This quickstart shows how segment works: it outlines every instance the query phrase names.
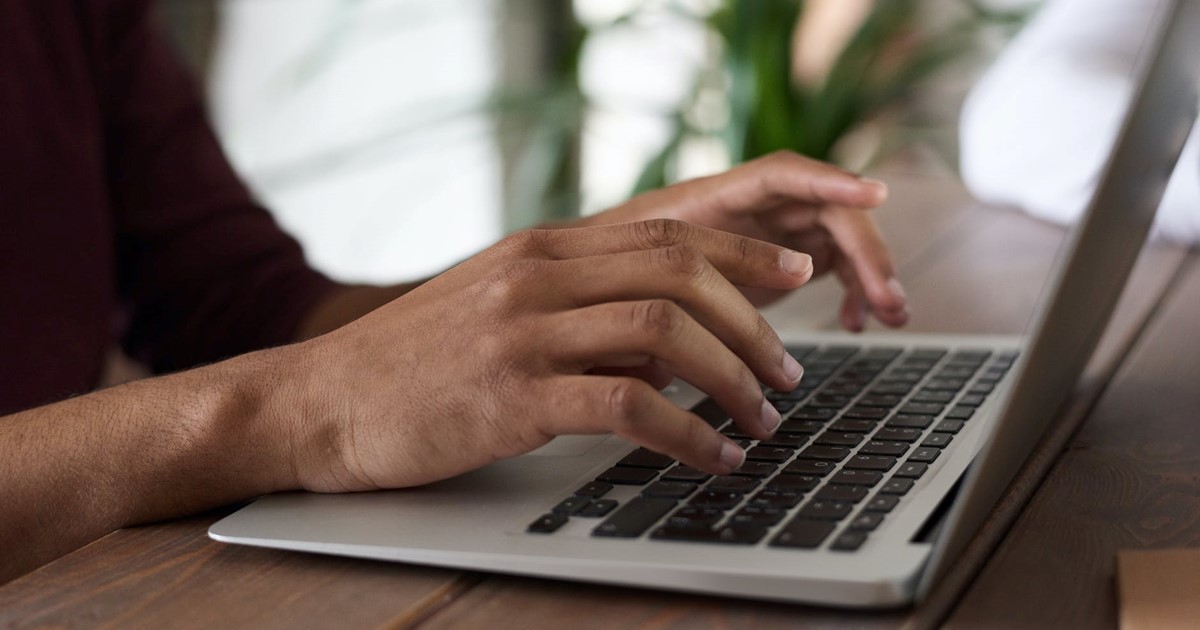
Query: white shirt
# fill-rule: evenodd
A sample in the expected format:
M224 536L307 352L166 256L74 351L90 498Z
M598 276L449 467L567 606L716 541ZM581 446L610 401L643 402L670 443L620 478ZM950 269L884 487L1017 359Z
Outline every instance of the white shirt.
M1041 218L1067 224L1084 212L1132 97L1135 65L1161 0L1053 0L1047 4L1004 52L967 97L960 123L961 169L966 186L981 200L1016 205ZM1156 218L1153 235L1190 244L1200 243L1200 125L1194 128L1168 186Z

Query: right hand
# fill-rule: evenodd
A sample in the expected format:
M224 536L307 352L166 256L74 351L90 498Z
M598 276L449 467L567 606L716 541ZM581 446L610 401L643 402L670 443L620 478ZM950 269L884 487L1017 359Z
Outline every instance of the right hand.
M792 390L803 372L775 333L734 285L789 291L805 283L813 273L810 257L772 244L672 220L662 219L615 225L518 233L361 319L321 337L284 349L280 363L300 400L292 429L293 466L304 489L336 492L412 486L439 480L538 448L557 435L613 433L711 473L728 474L745 460L741 448L693 414L674 406L657 389L666 374L679 377L711 395L745 433L760 439L772 435L781 417L764 398L759 381L779 390Z

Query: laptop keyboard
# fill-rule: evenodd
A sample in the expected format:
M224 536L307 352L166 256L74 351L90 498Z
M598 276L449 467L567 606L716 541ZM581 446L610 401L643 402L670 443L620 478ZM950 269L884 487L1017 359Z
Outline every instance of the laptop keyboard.
M772 439L756 441L740 431L710 398L691 410L746 449L746 462L731 475L714 476L642 447L635 450L529 525L527 532L550 535L574 518L597 521L591 535L599 537L743 545L765 544L779 548L816 549L827 543L834 551L855 551L861 547L953 441L1016 360L1017 352L992 353L986 350L836 346L791 346L787 350L805 365L805 375L792 392L765 391L768 398L785 419ZM638 496L622 502L606 497L616 485L641 487Z

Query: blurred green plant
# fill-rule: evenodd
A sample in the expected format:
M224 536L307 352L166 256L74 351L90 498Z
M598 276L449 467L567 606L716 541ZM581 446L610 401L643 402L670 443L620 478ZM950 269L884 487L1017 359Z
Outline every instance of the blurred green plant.
M978 0L878 0L816 86L797 82L792 66L792 45L797 23L804 17L805 0L712 0L702 11L693 0L644 0L624 15L600 24L581 24L559 0L522 0L545 14L554 13L543 48L545 61L539 85L516 87L502 85L485 101L432 104L422 115L408 112L389 128L268 174L267 179L300 180L349 162L376 146L410 140L432 126L483 113L493 117L508 160L504 223L507 231L574 216L579 210L579 157L583 124L593 104L580 86L580 65L590 38L606 30L655 23L646 16L664 9L703 26L713 37L716 49L712 64L698 72L690 96L672 111L658 112L672 129L662 149L647 160L631 192L635 193L663 186L677 179L679 157L690 139L716 139L734 164L782 149L845 165L838 146L861 127L901 111L926 81L975 51L985 30L1008 36L1017 31L1037 8L1035 3L1007 10L988 9ZM320 70L343 40L345 20L332 19L322 41L294 65L286 80L301 84ZM858 156L852 167L861 168L911 144L921 136L905 128L901 116L886 121L894 133L890 142L878 142L868 157ZM718 123L698 113L716 94L724 114ZM406 10L374 31L385 35L414 18ZM343 17L363 0L339 0L335 4ZM954 9L932 21L927 17L949 5Z
M862 125L905 103L923 82L972 52L979 44L981 31L998 27L1010 35L1020 28L1032 12L1032 7L1010 10L992 10L974 1L961 3L964 14L940 26L925 26L920 19L930 0L879 0L838 55L824 78L817 86L798 83L792 68L792 44L796 25L803 16L805 4L802 0L726 0L719 9L703 18L720 43L722 64L700 75L692 98L670 117L674 130L661 151L648 162L635 186L634 193L662 186L673 180L673 168L685 140L691 137L717 137L734 164L779 150L791 150L821 160L839 162L838 144ZM696 106L705 84L723 85L728 119L716 130L698 125L687 113ZM872 155L865 162L879 160L884 155Z

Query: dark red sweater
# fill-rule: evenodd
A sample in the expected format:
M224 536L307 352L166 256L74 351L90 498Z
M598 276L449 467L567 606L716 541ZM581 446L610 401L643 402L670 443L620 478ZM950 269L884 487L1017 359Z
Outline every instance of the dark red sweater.
M302 316L332 284L305 264L300 248L251 197L222 154L206 120L198 90L155 31L144 0L0 0L0 414L43 404L96 387L106 349L118 340L130 354L159 371L179 369L290 340Z

